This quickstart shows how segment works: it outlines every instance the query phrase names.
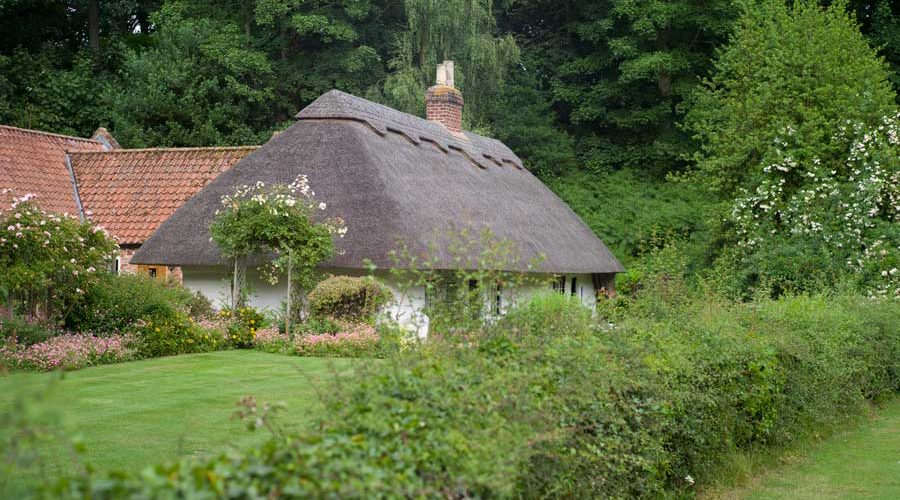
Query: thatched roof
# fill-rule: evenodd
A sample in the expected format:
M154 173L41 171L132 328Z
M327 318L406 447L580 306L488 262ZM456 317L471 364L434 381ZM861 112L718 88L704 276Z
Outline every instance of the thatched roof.
M528 262L542 258L541 271L556 273L610 273L624 270L612 254L574 212L527 170L522 167L521 160L501 142L470 133L452 134L441 125L337 91L325 93L297 115L297 122L215 179L164 222L136 253L131 262L141 264L213 266L223 264L215 244L211 242L208 228L223 195L231 193L236 186L257 183L291 183L299 174L306 174L318 200L328 203L324 215L344 218L349 233L336 242L338 253L328 267L363 268L367 259L382 268L395 265L389 254L401 242L414 253L421 253L444 236L464 228L488 228L500 239L510 240L517 248L523 271ZM453 257L442 250L437 256L439 268L455 268Z

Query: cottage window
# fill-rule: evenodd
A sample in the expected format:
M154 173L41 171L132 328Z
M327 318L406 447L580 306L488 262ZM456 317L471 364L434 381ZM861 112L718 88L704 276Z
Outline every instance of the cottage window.
M502 285L498 282L495 288L495 298L493 306L493 314L497 315L501 314L502 300Z
M560 294L564 294L566 289L565 284L565 275L559 276L554 279L553 284L553 290Z
M148 276L151 278L156 278L157 276L157 270L155 267L152 267L148 268Z
M571 281L571 295L574 296L576 295L577 286L576 288L577 277L572 276Z

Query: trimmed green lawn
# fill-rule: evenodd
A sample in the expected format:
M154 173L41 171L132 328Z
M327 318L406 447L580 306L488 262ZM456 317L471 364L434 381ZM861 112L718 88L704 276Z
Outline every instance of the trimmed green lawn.
M900 500L900 400L895 400L878 411L876 416L847 431L839 433L826 440L803 451L803 456L793 462L771 470L756 478L747 487L716 495L721 498L760 499L834 499L855 498Z
M259 402L284 402L287 408L277 415L277 422L287 427L299 428L322 410L317 391L337 373L350 370L352 361L287 356L251 351L226 351L164 358L96 367L68 373L18 373L0 377L0 415L6 416L21 396L40 394L47 400L30 404L30 412L44 419L61 421L63 435L80 436L86 447L85 460L100 469L134 469L184 456L197 456L224 451L230 446L242 448L265 439L268 434L265 430L250 431L233 416L241 397L251 395ZM58 475L60 468L71 468L70 448L54 437L40 445L41 455L47 458L48 471L21 472L25 482ZM8 434L11 429L5 428L0 433Z

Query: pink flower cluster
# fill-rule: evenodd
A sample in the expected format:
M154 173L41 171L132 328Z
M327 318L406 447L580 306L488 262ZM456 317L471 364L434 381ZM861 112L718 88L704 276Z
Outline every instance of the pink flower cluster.
M313 334L300 336L294 340L294 347L297 354L303 356L326 356L349 357L363 355L374 350L378 343L378 336L374 326L366 324L346 324L346 330L335 334Z
M272 345L282 343L290 343L290 337L286 334L280 332L277 328L270 327L257 330L255 334L254 343L261 345Z
M76 369L94 365L114 363L135 359L135 352L130 346L135 342L131 335L116 335L105 337L99 337L88 334L63 334L24 348L19 348L14 344L0 348L0 358L4 363L16 368L46 371L58 369Z

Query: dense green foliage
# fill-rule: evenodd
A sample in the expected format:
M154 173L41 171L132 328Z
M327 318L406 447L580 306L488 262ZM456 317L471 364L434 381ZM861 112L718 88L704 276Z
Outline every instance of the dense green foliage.
M87 289L83 301L73 308L66 321L66 327L74 331L87 331L99 333L113 333L126 331L140 321L156 317L172 317L179 309L199 317L204 312L203 299L198 297L183 287L138 275L117 275L103 274L96 286Z
M789 8L779 0L767 0L745 13L731 39L718 58L713 76L698 93L685 122L703 145L695 156L696 166L691 179L709 187L724 202L723 224L717 230L726 247L723 253L733 258L742 289L763 284L779 290L827 287L836 277L850 277L873 295L897 295L900 291L897 266L900 261L900 235L896 226L900 218L900 126L894 92L888 81L888 70L862 36L841 2L823 10L813 1L797 1Z
M893 113L900 62L900 10L891 0L800 1L762 0L564 0L385 1L381 0L213 2L209 0L13 1L0 2L0 123L82 135L106 125L124 146L191 146L260 143L323 92L335 87L421 116L425 89L431 84L435 64L444 59L456 60L457 83L465 96L464 126L505 141L586 220L622 261L629 262L646 249L677 238L691 239L693 266L701 268L725 259L737 278L733 286L745 291L774 284L777 290L815 288L849 261L864 260L846 281L864 283L896 266L866 260L865 252L895 251L886 202L877 216L860 219L869 232L851 251L817 235L793 235L779 217L813 184L851 189L849 148ZM767 180L762 169L788 159L804 165L786 184L782 207L769 212L770 221L751 230L770 247L744 251L733 211ZM665 179L694 168L693 184L716 189L719 198L710 200ZM838 178L802 177L814 159ZM800 213L829 228L823 234L855 232ZM890 279L873 293L891 293ZM888 174L898 163L878 160ZM839 217L827 202L816 209ZM896 154L882 147L881 156Z
M747 305L692 291L676 278L661 281L621 307L614 326L596 320L577 303L557 295L544 296L514 310L497 325L480 334L431 343L410 354L392 357L352 375L353 384L337 383L326 399L327 415L308 433L275 436L265 446L199 463L187 461L159 467L143 475L66 481L59 492L101 498L137 494L149 496L213 493L353 497L390 496L576 496L589 490L599 497L650 497L707 482L731 453L762 446L780 446L843 421L858 412L866 402L884 399L900 388L900 317L895 303L844 296L788 297ZM268 422L271 415L254 413L257 422Z

